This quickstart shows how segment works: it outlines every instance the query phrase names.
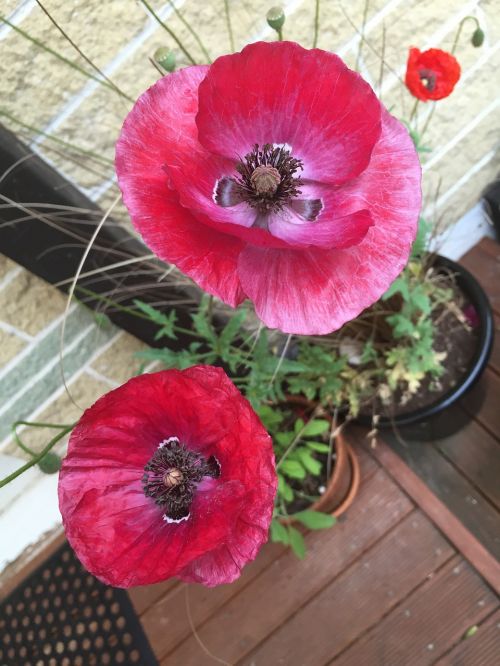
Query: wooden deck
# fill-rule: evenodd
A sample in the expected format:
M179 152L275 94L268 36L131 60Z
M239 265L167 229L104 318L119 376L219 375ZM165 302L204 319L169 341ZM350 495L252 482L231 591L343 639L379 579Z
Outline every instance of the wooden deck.
M500 566L495 557L500 551L500 348L498 340L485 379L488 392L479 412L464 430L441 443L417 444L397 452L383 441L373 451L367 447L362 430L350 430L362 465L361 492L345 517L331 530L307 533L307 558L299 562L289 551L268 543L235 584L212 589L172 582L130 591L132 599L161 666L200 666L221 663L249 666L324 666L328 664L359 666L420 666L431 664L462 666L497 666L500 652ZM479 277L490 296L500 323L500 245L484 240L464 258L464 264Z

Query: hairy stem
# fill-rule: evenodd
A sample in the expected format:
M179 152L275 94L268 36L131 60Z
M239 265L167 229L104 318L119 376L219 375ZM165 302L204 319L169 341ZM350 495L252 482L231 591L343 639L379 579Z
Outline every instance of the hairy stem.
M316 0L315 3L314 29L313 38L313 48L317 47L319 32L319 26L320 4L320 0Z
M5 486L29 469L39 463L50 450L67 434L76 426L76 422L68 426L67 426L47 444L45 448L31 460L6 477L0 480L0 488Z
M229 38L230 47L232 52L236 51L235 50L235 45L230 13L229 0L224 0L226 24Z
M177 9L173 1L174 0L169 0L169 3L173 10L180 20L185 26L193 37L203 53L208 62L211 63L212 61L210 56L202 41L197 33L191 25L184 17L182 13Z
M177 36L162 20L157 13L156 13L147 0L139 0L146 8L156 21L157 21L176 43L187 58L191 64L196 65L197 64L195 60L185 47Z

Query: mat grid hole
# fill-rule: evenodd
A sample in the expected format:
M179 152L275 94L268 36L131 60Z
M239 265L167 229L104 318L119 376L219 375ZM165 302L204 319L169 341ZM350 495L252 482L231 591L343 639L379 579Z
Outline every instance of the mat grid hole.
M44 566L27 579L0 607L0 666L93 666L121 664L143 666L156 663L151 655L142 654L141 643L136 641L134 622L127 613L124 602L125 594L122 590L106 587L82 568L67 544Z

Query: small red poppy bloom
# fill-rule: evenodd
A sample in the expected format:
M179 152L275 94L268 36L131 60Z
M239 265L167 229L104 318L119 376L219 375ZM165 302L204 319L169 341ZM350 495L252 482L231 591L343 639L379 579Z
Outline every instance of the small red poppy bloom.
M140 97L124 123L116 151L116 168L120 187L134 225L154 252L192 277L202 288L234 307L249 297L263 323L289 333L322 334L333 331L378 299L405 266L415 234L421 200L421 170L416 152L406 129L385 110L368 84L333 54L317 49L307 50L291 42L261 43L250 44L242 52L218 58L211 66L188 67L161 79Z
M254 559L261 545L267 540L277 482L271 440L254 411L221 369L208 366L196 366L183 371L171 370L139 376L100 398L82 417L72 433L59 478L59 503L68 540L85 567L105 583L120 587L149 584L175 576L184 580L212 586L233 581L247 562Z
M461 71L459 63L452 54L438 49L432 49L422 52L417 48L412 47L409 51L405 81L407 87L412 94L421 101L440 100L450 95L459 79Z

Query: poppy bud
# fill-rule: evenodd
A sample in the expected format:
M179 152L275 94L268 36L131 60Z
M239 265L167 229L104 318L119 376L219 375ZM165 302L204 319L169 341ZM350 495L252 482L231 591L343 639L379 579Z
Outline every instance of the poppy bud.
M478 26L474 32L472 36L471 41L472 45L477 48L482 46L485 36L483 30Z
M38 464L39 469L46 474L53 474L59 471L62 463L61 458L57 454L52 452L48 452L45 456L42 457Z
M170 72L174 72L176 65L176 60L175 53L169 49L165 47L160 47L155 51L154 55L154 59L165 71Z
M268 25L277 32L281 31L282 28L285 22L285 15L282 7L278 6L274 6L268 11L266 16Z

